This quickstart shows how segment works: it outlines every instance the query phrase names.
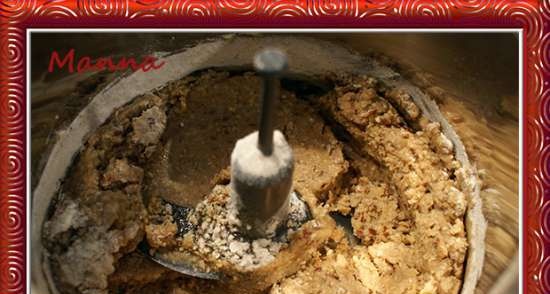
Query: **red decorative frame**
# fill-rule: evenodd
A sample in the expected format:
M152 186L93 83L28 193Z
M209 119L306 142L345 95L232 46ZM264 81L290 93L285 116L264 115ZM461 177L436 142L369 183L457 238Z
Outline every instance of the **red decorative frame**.
M57 28L61 27L82 28L254 28L260 27L301 28L373 28L522 28L524 32L524 102L524 143L523 188L524 201L523 238L524 246L523 289L525 293L550 293L550 143L550 7L550 0L535 1L489 0L386 0L380 1L344 0L88 0L2 0L0 4L0 293L26 293L26 260L26 205L30 198L26 189L26 117L31 114L26 112L26 28Z

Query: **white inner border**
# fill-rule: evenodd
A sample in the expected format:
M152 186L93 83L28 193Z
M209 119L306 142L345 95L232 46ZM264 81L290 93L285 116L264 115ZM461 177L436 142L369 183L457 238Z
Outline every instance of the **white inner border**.
M259 32L264 33L517 33L519 45L518 64L518 75L519 91L518 95L519 111L519 162L518 168L519 172L518 179L518 218L519 240L518 253L519 293L523 293L523 188L523 123L524 119L523 106L523 91L524 87L523 82L523 29L466 29L462 28L452 29L340 29L251 29L224 28L220 29L160 29L156 28L136 29L108 28L110 29L58 29L32 28L26 30L26 134L26 216L26 293L31 293L30 284L31 273L30 270L30 255L31 210L30 161L31 127L30 129L31 117L31 83L30 79L31 67L30 57L31 39L31 33L36 32L53 32L57 33L61 32L70 33L92 32L99 33L139 33L141 32L152 33L162 32L167 33L255 33Z

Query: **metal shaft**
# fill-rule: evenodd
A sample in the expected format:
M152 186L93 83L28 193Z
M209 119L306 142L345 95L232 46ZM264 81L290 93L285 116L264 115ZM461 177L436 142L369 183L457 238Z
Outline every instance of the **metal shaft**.
M276 106L280 95L280 77L287 66L286 55L277 50L263 50L254 57L254 67L263 80L259 126L259 130L244 137L237 141L231 156L231 185L238 204L239 217L245 228L244 233L250 237L255 238L268 236L274 234L277 227L287 217L294 164L292 151L282 133L274 128Z
M287 68L287 59L285 54L278 50L272 49L265 49L255 56L254 62L254 66L257 72L261 75L263 80L261 112L259 127L259 132L258 147L264 155L270 155L273 150L274 115L280 94L280 77Z
M258 146L264 155L271 155L273 148L274 115L277 101L279 99L280 91L280 82L278 77L270 76L264 76L263 79L262 100L261 105L261 113L259 127L259 135Z

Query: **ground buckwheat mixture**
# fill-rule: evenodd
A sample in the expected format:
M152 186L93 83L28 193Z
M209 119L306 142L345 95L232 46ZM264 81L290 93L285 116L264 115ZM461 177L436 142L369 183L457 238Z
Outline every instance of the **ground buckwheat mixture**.
M467 243L463 220L467 203L459 184L463 171L453 155L453 145L441 132L438 124L428 121L405 92L389 88L366 76L341 75L325 77L331 89L315 94L300 92L283 80L283 92L277 115L277 126L292 147L295 159L294 190L307 204L311 215L296 215L300 201L291 201L295 214L288 219L283 235L249 241L239 234L239 221L229 200L229 158L236 140L254 131L257 124L260 81L254 74L205 71L169 84L164 88L140 97L116 111L108 121L88 138L64 182L44 229L44 240L58 287L63 293L293 293L458 293L461 286ZM169 270L148 259L138 247L139 242L146 242L152 251L194 260L202 269L223 273L223 279L215 281L188 277Z

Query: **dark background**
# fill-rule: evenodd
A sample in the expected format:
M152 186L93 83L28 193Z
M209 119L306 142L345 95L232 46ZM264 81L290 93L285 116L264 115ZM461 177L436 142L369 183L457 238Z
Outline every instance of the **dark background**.
M517 36L512 33L343 33L337 34L331 33L304 34L343 43L360 52L375 50L406 62L411 62L428 72L444 78L455 78L457 90L483 93L488 90L494 94L509 95L517 95L518 59L518 45ZM52 51L67 52L70 48L74 48L77 56L87 55L93 57L128 55L140 56L155 51L173 52L192 45L202 39L215 36L219 34L191 33L32 33L31 62L32 81L43 79L51 82L63 75L58 74L45 74Z

